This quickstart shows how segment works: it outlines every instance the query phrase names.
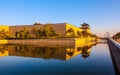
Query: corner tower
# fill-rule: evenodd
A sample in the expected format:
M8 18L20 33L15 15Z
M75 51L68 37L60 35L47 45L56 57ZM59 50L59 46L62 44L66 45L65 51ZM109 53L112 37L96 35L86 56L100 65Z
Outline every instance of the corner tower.
M81 28L82 30L83 31L88 31L86 32L91 33L90 29L90 25L86 23L85 23L81 24L80 30Z

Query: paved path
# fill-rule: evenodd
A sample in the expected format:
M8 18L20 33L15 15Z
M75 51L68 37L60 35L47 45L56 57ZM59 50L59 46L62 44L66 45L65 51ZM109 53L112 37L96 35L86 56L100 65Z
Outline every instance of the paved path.
M120 45L115 42L115 41L108 39L108 43L110 50L111 55L113 62L114 67L116 72L116 75L120 75L120 48L119 47Z

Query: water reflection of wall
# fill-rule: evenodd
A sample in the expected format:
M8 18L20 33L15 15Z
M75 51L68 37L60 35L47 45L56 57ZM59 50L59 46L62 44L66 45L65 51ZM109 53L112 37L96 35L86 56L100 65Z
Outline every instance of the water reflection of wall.
M4 47L2 46L0 46L1 47L0 50L1 48L0 53L1 53L0 56L7 56L7 55L11 56L15 56L30 57L37 58L52 59L57 59L64 60L68 60L73 57L77 55L81 54L82 57L85 58L90 56L90 51L91 47L96 43L94 42L90 43L92 44L86 44L76 47L78 46L74 47L76 46L70 47L43 47L39 46L27 45L4 45Z
M0 57L3 56L8 56L9 54L9 50L8 52L9 48L7 45L0 45Z

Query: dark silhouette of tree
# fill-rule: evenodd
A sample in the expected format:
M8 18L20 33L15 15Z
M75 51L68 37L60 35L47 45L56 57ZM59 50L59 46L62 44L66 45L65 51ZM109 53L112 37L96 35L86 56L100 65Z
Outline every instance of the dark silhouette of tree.
M32 25L41 25L41 23L38 23L36 22Z
M116 33L114 36L113 34L113 39L120 39L120 32Z

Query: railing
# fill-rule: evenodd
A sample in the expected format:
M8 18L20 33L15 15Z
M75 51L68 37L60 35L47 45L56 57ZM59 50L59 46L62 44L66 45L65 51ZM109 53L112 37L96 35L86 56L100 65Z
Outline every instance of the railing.
M108 43L110 51L111 56L113 63L114 68L116 73L116 75L120 75L120 44L112 39L110 38L108 38Z
M112 39L110 38L108 38L116 47L120 49L120 44Z

